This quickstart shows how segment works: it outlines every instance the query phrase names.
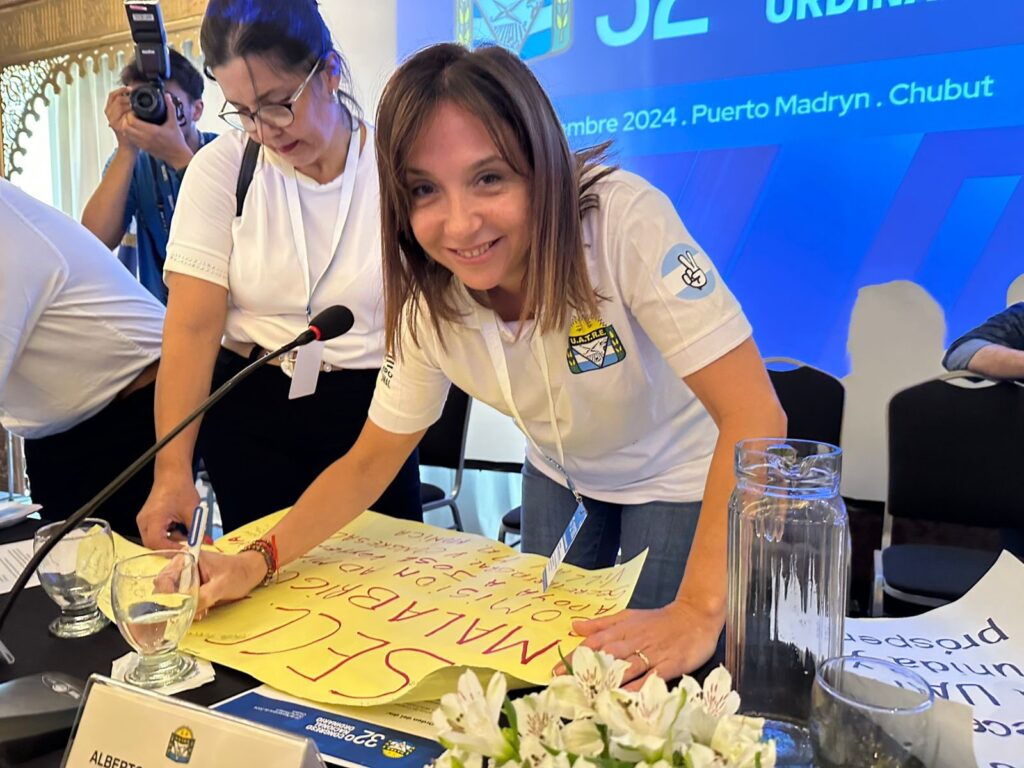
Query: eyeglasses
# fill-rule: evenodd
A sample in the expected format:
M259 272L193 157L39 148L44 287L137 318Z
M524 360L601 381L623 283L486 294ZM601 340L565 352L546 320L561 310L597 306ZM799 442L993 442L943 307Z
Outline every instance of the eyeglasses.
M230 127L240 130L255 131L257 119L265 125L277 128L283 128L292 124L296 118L293 110L295 102L299 99L316 72L320 69L322 59L318 59L309 73L299 87L285 103L273 104L268 104L258 107L254 113L247 110L222 110L219 115Z

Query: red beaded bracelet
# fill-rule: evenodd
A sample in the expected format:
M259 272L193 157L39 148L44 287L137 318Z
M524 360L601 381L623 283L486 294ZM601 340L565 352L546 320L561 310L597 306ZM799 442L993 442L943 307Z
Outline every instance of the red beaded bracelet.
M260 553L264 559L267 567L267 571L259 586L265 586L273 582L275 576L278 570L278 556L276 544L276 537L272 537L269 541L265 539L257 539L252 541L243 548L240 552L251 551L256 551Z

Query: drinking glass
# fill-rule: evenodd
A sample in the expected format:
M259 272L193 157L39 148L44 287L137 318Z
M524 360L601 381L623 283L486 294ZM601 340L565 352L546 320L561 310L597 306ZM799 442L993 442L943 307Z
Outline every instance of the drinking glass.
M145 688L163 687L185 679L195 668L195 659L176 650L190 626L196 609L199 587L199 578L196 559L190 552L179 550L158 550L128 558L115 565L111 582L112 606L117 625L123 637L138 654L138 659L125 676L127 682Z
M50 632L58 638L75 638L89 636L99 631L109 623L97 608L97 596L109 577L114 559L114 546L110 526L105 520L85 518L65 535L43 559L37 569L37 575L45 592L60 608L60 616L48 625ZM51 539L65 521L50 523L36 531L33 544L36 551Z
M933 765L937 754L937 736L933 721L934 693L921 676L894 663L874 658L846 656L828 659L819 666L812 688L810 728L815 764L818 768L917 768Z

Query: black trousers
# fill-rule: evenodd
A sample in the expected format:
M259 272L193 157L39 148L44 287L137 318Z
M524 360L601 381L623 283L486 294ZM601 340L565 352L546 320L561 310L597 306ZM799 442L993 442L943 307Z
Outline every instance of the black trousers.
M320 374L315 394L294 400L287 399L291 381L277 366L267 366L248 377L205 415L201 431L202 455L217 499L226 532L295 503L303 491L324 469L347 452L355 442L365 422L378 373L377 369L336 371ZM391 485L371 508L381 513L408 520L422 521L419 476L418 453L414 450ZM222 348L214 368L213 387L218 387L249 363L245 358Z
M89 419L62 433L42 438L25 440L25 451L33 501L44 505L41 514L46 520L63 520L88 501L155 442L154 415L154 384L150 384L122 399L115 400ZM94 516L108 520L113 530L125 536L139 537L135 518L148 496L153 480L152 466L143 468L95 512Z

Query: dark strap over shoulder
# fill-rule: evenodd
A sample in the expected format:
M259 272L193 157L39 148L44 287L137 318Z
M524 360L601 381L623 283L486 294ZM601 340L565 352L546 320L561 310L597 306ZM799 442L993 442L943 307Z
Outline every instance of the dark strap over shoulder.
M249 138L245 147L236 187L236 217L241 216L246 196L253 177L261 145Z

